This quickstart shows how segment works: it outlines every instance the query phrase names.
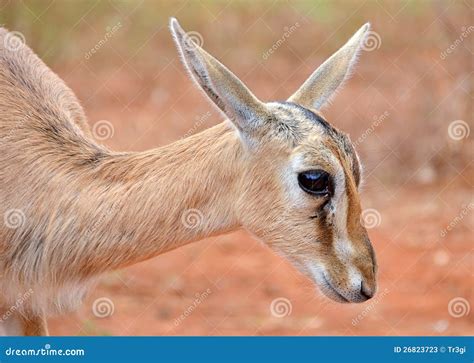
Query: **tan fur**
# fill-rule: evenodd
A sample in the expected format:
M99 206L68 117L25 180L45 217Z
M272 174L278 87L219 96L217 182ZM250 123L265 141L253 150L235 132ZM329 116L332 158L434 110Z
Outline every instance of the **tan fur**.
M361 50L361 44L364 40L371 25L367 23L354 34L349 41L320 66L289 99L291 101L306 107L311 108L319 109L329 102L336 92L341 86L350 76Z
M355 175L360 172L352 146L345 135L331 127L313 122L316 115L292 105L261 102L226 68L196 45L188 43L184 32L173 19L171 28L185 64L195 81L229 120L198 134L164 147L144 152L114 152L95 142L91 137L82 108L70 89L34 55L28 47L13 51L3 48L6 30L0 30L0 181L1 214L6 217L11 210L19 210L24 216L24 222L15 228L0 224L0 273L1 309L5 311L15 306L15 316L25 334L47 334L45 316L74 309L101 273L139 262L204 237L227 232L243 227L289 259L302 271L317 281L328 296L338 300L363 301L360 292L361 286L352 286L347 270L353 267L361 271L362 279L371 295L375 292L375 259L366 233L359 220L361 211ZM295 182L297 174L303 166L307 168L321 167L343 179L337 181L340 202L348 205L346 228L355 254L341 260L333 241L340 233L328 219L337 219L338 209L334 203L324 220L312 219L322 205L322 200L304 193ZM193 210L198 210L197 221L190 229L185 220ZM327 282L321 282L312 268L325 270ZM18 295L30 290L34 292L17 305ZM327 283L335 284L338 293L333 292Z

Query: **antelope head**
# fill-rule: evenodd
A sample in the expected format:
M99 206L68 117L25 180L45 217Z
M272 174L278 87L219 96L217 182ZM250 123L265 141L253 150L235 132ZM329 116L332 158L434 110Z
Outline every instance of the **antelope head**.
M348 136L328 123L318 111L325 106L351 73L370 26L366 24L356 32L348 42L318 68L286 102L262 102L226 67L191 40L175 19L171 19L170 27L184 64L198 86L227 118L226 122L231 123L241 143L242 165L236 185L234 210L240 224L248 231L287 258L301 271L315 281L325 295L339 302L362 302L372 297L376 290L376 264L374 252L366 230L361 222L361 208L359 196L359 186L361 182L361 165L356 152Z

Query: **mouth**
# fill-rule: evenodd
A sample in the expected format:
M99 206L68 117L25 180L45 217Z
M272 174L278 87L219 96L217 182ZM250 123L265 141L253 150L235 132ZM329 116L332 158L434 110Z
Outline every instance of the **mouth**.
M331 284L330 279L328 279L325 272L318 269L312 269L312 276L320 290L324 295L333 300L337 302L344 303L350 303L351 301L344 296Z
M323 286L319 285L323 293L330 298L338 302L345 303L351 303L349 302L351 301L346 298L331 284L329 280L323 272L322 277L322 279L324 283Z

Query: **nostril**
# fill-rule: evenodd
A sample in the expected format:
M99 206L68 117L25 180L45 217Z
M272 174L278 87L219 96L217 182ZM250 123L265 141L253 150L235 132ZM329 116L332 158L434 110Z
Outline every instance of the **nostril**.
M374 294L372 290L368 288L367 287L364 283L365 282L361 282L361 287L360 291L361 295L367 298L368 299L372 298Z

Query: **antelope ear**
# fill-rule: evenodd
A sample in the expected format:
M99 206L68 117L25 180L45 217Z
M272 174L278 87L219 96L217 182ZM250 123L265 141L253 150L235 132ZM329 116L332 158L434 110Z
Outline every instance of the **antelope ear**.
M366 23L351 37L349 41L320 66L288 100L288 101L296 103L308 108L312 108L319 109L325 106L345 80L349 78L365 41L370 28L370 24Z
M265 113L265 107L235 75L217 60L201 48L181 27L175 18L170 18L170 28L183 62L191 77L210 99L227 118L229 118L240 131L249 131L256 128L263 122Z

